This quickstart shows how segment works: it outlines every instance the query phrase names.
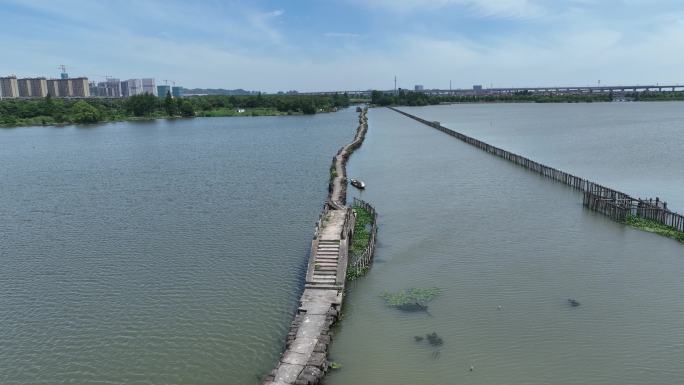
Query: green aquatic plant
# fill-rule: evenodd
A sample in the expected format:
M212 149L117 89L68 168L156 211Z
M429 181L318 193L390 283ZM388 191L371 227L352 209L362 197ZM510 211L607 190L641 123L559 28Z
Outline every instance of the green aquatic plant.
M341 369L342 367L343 366L339 363L335 362L330 362L330 368L333 370Z
M353 208L356 214L356 220L354 230L354 234L350 249L351 253L356 256L360 256L369 245L372 225L374 221L374 218L370 211L366 210L363 206L355 205Z
M433 287L431 288L412 288L394 293L384 292L381 296L385 301L387 305L406 311L427 311L427 303L434 299L441 291L439 288Z
M366 267L354 267L350 266L347 270L346 274L346 278L348 281L352 281L364 275L368 272L369 268L370 267L364 266Z
M630 225L638 229L645 231L651 232L668 237L675 239L681 242L684 242L684 233L673 227L665 225L654 220L646 219L636 216L632 215L628 215L625 222Z

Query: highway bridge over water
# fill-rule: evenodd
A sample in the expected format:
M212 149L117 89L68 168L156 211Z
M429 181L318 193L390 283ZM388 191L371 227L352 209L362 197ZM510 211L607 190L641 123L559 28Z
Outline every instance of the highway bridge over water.
M496 95L514 94L519 93L544 94L595 94L609 93L620 94L642 92L669 92L684 91L684 85L678 84L663 85L655 84L645 85L584 86L542 87L523 87L501 88L481 88L476 86L470 89L428 89L416 91L410 90L404 91L419 92L428 95L453 96ZM342 90L340 91L302 92L299 95L330 95L347 93L351 97L357 97L370 98L372 90ZM383 90L382 93L391 94L398 92L393 90Z

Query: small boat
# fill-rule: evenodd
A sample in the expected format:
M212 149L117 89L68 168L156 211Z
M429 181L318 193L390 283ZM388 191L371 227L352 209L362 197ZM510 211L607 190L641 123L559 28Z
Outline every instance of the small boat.
M353 186L359 189L365 189L365 183L359 180L355 179L351 179L350 181L352 186Z
M578 301L574 299L568 299L568 303L569 302L571 306L575 307L580 306L580 305L579 301Z

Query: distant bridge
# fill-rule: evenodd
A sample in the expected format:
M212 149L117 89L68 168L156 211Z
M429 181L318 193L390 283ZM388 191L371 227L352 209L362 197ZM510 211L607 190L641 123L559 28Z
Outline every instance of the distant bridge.
M403 91L418 92L428 95L451 96L497 95L513 94L520 93L543 94L591 94L595 93L599 94L606 93L651 92L667 92L684 91L684 85L675 84L667 85L652 84L650 85L626 85L604 86L575 86L553 87L523 87L501 88L485 88L459 89L427 89L418 91L408 90ZM372 90L342 90L340 91L300 92L299 95L330 95L347 93L351 97L355 97L370 98ZM394 94L395 90L384 90L380 92L387 94Z

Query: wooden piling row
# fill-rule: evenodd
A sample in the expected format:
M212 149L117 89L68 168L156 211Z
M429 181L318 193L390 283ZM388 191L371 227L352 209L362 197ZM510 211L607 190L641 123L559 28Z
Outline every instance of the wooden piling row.
M523 156L510 152L442 126L439 122L426 120L389 106L392 110L445 133L475 147L525 168L584 192L584 205L591 209L602 213L618 221L623 221L630 215L652 220L671 227L676 230L684 232L684 216L669 210L666 203L661 201L657 198L649 200L634 198L627 194L601 185L534 161Z

